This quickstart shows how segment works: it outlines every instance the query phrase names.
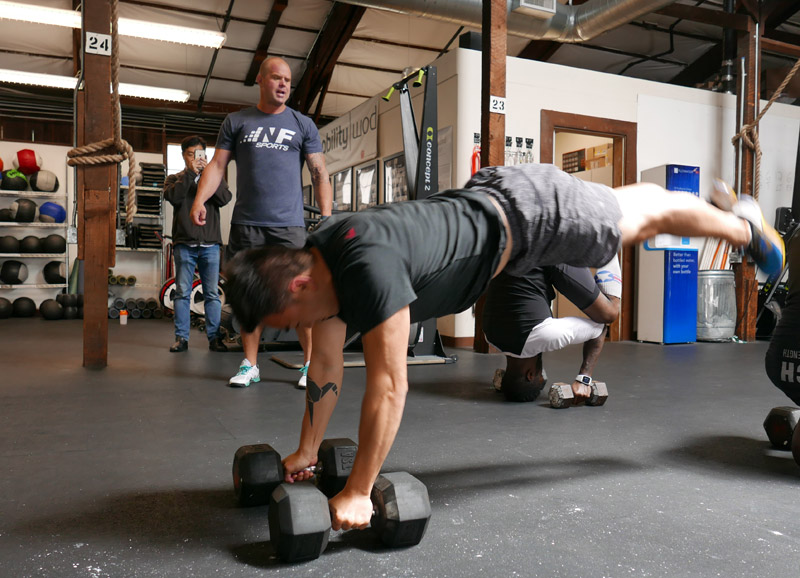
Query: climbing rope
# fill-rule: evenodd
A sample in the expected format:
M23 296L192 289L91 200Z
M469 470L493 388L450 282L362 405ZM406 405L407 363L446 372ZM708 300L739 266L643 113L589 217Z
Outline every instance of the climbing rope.
M752 123L743 125L739 133L732 138L733 145L736 146L740 138L748 148L754 151L756 161L754 199L758 200L760 185L760 166L762 154L759 141L758 132L758 126L759 122L780 95L796 73L800 67L800 60L798 60L778 88L773 94L767 104Z
M71 149L67 154L68 158L67 165L95 165L120 163L127 159L129 163L128 171L129 185L126 200L126 225L131 225L134 217L137 212L135 185L138 172L133 149L129 143L121 138L121 108L119 96L119 72L120 68L118 34L118 0L111 0L111 24L112 52L111 57L113 124L113 137L100 141Z

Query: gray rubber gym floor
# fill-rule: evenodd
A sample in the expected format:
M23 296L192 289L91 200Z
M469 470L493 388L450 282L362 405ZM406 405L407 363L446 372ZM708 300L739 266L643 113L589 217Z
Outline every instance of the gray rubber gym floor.
M224 386L240 360L240 353L209 353L204 336L194 329L189 353L169 354L173 327L166 321L131 321L127 327L110 324L109 368L97 372L82 369L81 321L0 320L0 456L0 551L3 577L211 577L215 576L518 577L757 577L798 576L800 565L800 470L789 454L770 450L761 423L772 406L790 404L763 375L764 343L661 346L627 342L608 345L595 374L609 383L610 397L605 407L552 410L541 400L528 404L507 404L488 385L501 357L456 350L457 364L409 367L410 389L404 421L384 470L407 470L428 484L433 513L427 534L419 547L392 551L379 547L368 531L335 534L321 559L293 566L278 563L269 544L266 508L240 509L234 503L230 469L235 450L241 445L267 441L285 455L296 448L305 394L292 387L298 374L261 357L262 381L244 390ZM327 436L357 438L359 403L365 384L364 368L346 369L344 388ZM544 359L551 381L572 378L578 369L581 348L573 347Z

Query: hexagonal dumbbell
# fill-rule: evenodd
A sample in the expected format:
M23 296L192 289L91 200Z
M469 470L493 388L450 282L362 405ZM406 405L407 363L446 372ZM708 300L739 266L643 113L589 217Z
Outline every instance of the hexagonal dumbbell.
M269 504L268 521L271 541L278 556L283 562L297 562L317 559L327 546L331 527L331 520L327 497L311 482L297 482L292 484L282 483L273 491Z
M269 503L270 496L277 486L283 481L284 473L280 455L268 444L257 444L240 447L235 453L232 470L235 494L240 506L257 506Z
M785 450L790 450L793 433L800 421L800 409L796 407L786 406L779 406L771 410L763 423L763 426L770 442L776 449Z
M577 403L570 383L557 382L551 385L549 393L549 398L551 407L559 409L566 408L576 405L581 405L584 403ZM608 391L605 382L601 382L593 381L589 386L591 390L590 398L584 402L586 406L600 406L604 404L608 397Z
M315 472L319 489L329 498L341 492L345 485L352 469L358 445L352 440L347 438L324 439L318 451L318 463Z
M269 444L258 444L240 447L234 456L233 469L234 488L237 499L242 506L255 506L268 504L272 493L283 480L284 472L280 456ZM352 440L345 438L323 440L318 451L318 465L310 469L316 473L314 482L326 496L331 497L343 489L352 468L357 446Z
M274 491L270 502L269 517L270 538L280 559L285 562L297 562L315 559L321 555L329 541L331 523L329 507L325 496L312 484L305 482L282 484ZM373 514L370 525L385 546L394 548L414 546L421 541L426 531L431 512L427 489L422 482L404 471L379 475L372 490Z
M416 546L424 537L431 514L430 502L426 486L419 480L406 472L393 472L379 475L372 489L373 515L370 525L377 533L384 545L393 548Z

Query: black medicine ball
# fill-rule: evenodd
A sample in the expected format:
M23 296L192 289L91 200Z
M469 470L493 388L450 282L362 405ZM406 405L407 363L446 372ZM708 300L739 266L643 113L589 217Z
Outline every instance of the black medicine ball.
M46 283L51 284L62 284L66 283L66 268L64 262L52 261L45 265L43 271L43 275Z
M19 251L22 253L39 253L41 248L41 238L31 235L24 237L20 242L19 247Z
M28 270L26 265L19 261L13 260L9 260L4 262L0 268L0 281L7 284L21 284L28 278Z
M27 297L19 297L13 303L13 315L16 317L32 317L36 311L36 306L33 300Z
M59 187L59 180L53 172L45 170L40 170L32 175L29 179L31 187L34 191L51 192L57 191Z
M61 305L53 299L47 299L40 304L39 310L44 319L49 320L61 320L64 316L64 311Z
M78 308L74 306L65 306L64 309L64 319L76 319L78 316Z
M20 245L19 240L15 237L8 235L0 237L0 253L20 253Z
M63 236L56 234L51 234L42 240L41 250L45 253L64 253L66 250L66 240Z
M23 191L27 189L28 183L27 179L24 174L19 171L14 169L10 169L2 172L2 181L0 181L0 188L6 190Z
M8 299L0 297L0 319L9 318L12 314L13 309L12 304Z
M10 209L12 218L17 222L33 222L36 217L36 210L37 208L36 203L28 199L18 199L12 203Z
M0 222L11 222L15 221L13 216L10 208L3 208L5 209L0 209Z

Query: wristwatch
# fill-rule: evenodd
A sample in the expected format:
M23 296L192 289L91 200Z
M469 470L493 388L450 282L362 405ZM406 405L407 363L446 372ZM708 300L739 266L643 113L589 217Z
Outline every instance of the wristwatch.
M579 374L575 379L575 381L582 383L585 385L591 385L593 379L589 376L584 374Z

